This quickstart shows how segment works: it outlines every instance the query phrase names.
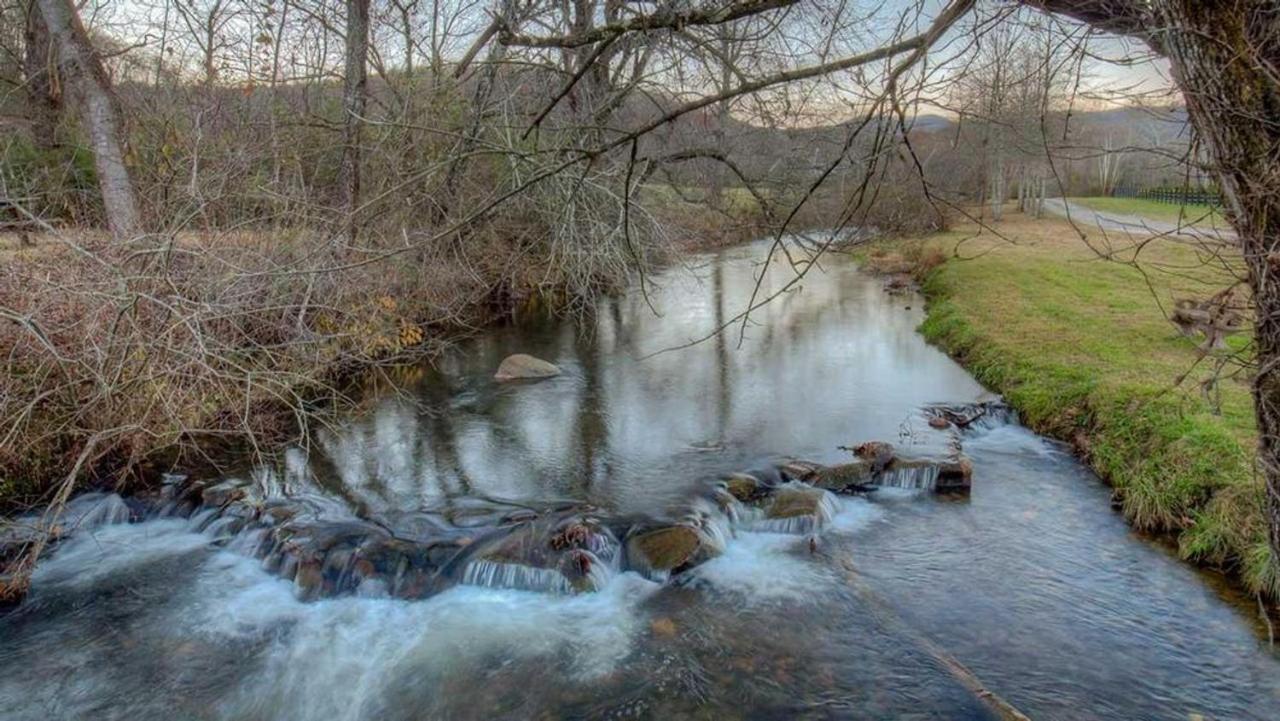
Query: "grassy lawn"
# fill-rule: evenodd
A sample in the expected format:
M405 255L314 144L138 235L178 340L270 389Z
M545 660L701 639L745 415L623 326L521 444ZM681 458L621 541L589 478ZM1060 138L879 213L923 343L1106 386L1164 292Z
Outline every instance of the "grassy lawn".
M1173 223L1181 222L1186 225L1224 225L1226 222L1220 211L1212 206L1196 204L1180 205L1139 198L1101 197L1071 198L1074 202L1099 212L1143 217L1158 221Z
M1249 590L1277 596L1280 584L1269 571L1261 483L1252 473L1255 430L1246 375L1229 361L1211 384L1223 356L1200 357L1196 341L1181 337L1161 312L1177 297L1205 297L1229 284L1227 269L1204 266L1198 246L1169 239L1142 246L1137 268L1130 264L1138 248L1098 248L1116 260L1103 260L1062 220L1030 221L1016 214L995 227L1006 239L964 228L925 239L924 246L942 249L950 259L927 275L924 286L930 301L923 333L957 357L984 383L1005 395L1032 428L1075 443L1097 471L1111 483L1128 519L1141 529L1174 533L1184 556L1237 572ZM1230 340L1232 350L1244 350L1249 341L1243 334Z

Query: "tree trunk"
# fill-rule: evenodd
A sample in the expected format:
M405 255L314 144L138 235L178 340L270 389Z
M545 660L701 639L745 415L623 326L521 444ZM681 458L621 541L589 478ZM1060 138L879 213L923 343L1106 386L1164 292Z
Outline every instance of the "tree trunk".
M1157 6L1163 30L1154 40L1171 62L1173 73L1186 99L1189 115L1213 162L1231 222L1237 232L1248 270L1256 315L1257 372L1252 385L1259 435L1258 460L1266 483L1269 538L1274 563L1280 563L1280 162L1280 45L1274 41L1280 33L1280 17L1272 0L1237 0L1209 3L1192 0L1167 0Z
M1001 221L1003 214L1003 205L1006 193L1005 184L1005 170L1001 151L997 151L992 171L992 184L991 197L992 217L994 221Z
M343 213L342 224L343 232L348 242L354 242L358 228L357 214L360 200L360 175L362 135L366 101L368 43L369 27L369 0L346 0L345 68L343 101L344 119L343 152L339 175L340 200Z
M49 151L57 146L56 130L61 108L61 98L54 70L56 59L53 53L47 28L40 12L31 0L26 9L24 72L32 134L37 148L44 151Z
M1020 166L1019 170L1018 189L1018 211L1025 214L1027 210L1028 190L1027 186L1028 180L1028 174L1025 166Z
M732 81L732 70L728 63L728 59L732 51L732 39L730 25L724 25L717 28L719 49L722 56L719 81L716 91L723 94L730 89ZM717 104L716 126L714 132L715 149L724 156L728 157L727 130L730 117L730 99L726 98ZM711 169L710 199L713 207L722 210L727 206L726 199L727 170L722 163L717 162Z
M90 42L86 31L71 0L37 0L49 34L57 49L60 75L73 83L77 93L83 121L94 156L95 168L109 228L115 239L128 239L141 233L142 226L131 178L124 159L125 155L119 108L108 77L100 58Z

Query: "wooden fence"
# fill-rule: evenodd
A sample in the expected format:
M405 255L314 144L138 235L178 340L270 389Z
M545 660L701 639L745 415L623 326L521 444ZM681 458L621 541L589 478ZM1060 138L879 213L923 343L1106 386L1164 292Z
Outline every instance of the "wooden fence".
M1119 187L1112 192L1115 197L1131 197L1151 200L1156 202L1180 205L1200 205L1221 206L1221 198L1218 192L1202 188L1163 187L1145 188L1140 189L1135 188Z

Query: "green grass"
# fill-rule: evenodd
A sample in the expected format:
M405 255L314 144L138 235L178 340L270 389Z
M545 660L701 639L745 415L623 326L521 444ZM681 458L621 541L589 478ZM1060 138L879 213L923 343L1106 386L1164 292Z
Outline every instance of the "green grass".
M1074 202L1099 212L1142 217L1158 221L1173 223L1181 222L1186 225L1224 225L1226 222L1219 209L1207 205L1197 204L1180 205L1139 198L1103 197L1071 198Z
M708 192L704 187L676 187L669 184L650 183L641 188L639 196L641 201L659 205L701 204L708 201ZM760 204L747 188L738 186L728 186L723 191L723 210L731 214L743 214L759 212Z
M1280 598L1280 583L1274 574L1266 541L1263 486L1253 473L1253 445L1256 434L1248 386L1235 379L1219 379L1220 404L1209 402L1199 383L1212 375L1207 362L1197 363L1196 342L1179 336L1156 304L1217 287L1221 279L1208 269L1164 273L1161 269L1195 266L1190 248L1172 243L1142 251L1147 275L1132 267L1096 258L1057 220L1024 225L1036 236L1018 245L990 244L987 253L978 255L971 240L959 247L969 260L951 259L927 275L924 288L930 302L922 333L962 361L985 384L1003 394L1032 428L1082 447L1091 465L1112 484L1126 516L1137 528L1173 534L1184 557L1236 572L1248 590ZM929 242L950 251L965 233L935 235ZM1235 336L1232 347L1243 348L1248 339ZM1186 380L1175 386L1175 380L1190 370Z

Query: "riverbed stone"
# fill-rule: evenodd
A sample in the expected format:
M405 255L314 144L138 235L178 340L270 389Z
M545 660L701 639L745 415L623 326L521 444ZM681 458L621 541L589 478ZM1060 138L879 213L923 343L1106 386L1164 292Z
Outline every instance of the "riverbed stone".
M641 570L660 571L673 571L689 564L697 557L702 546L701 534L691 526L680 524L643 530L633 533L628 537L626 545L629 563Z
M765 514L768 519L779 519L805 517L819 518L821 514L821 508L826 492L816 487L793 483L778 488L766 509Z
M792 460L778 466L779 471L785 480L807 482L820 472L823 467L819 464L807 461L799 460Z
M668 617L662 617L653 620L650 625L651 630L655 636L670 638L675 636L677 632L677 627L674 621Z
M866 492L872 490L872 468L869 462L860 459L849 463L820 467L807 481L814 486L838 493L851 493Z
M967 493L971 490L973 467L972 461L966 456L959 455L940 464L939 472L936 489L938 493Z
M758 499L767 493L767 489L757 477L748 473L736 472L726 475L723 480L726 485L726 490L739 501L745 503Z
M222 507L245 497L247 483L233 479L204 488L201 494L202 501L205 506L216 507Z
M557 366L547 361L525 354L513 354L504 359L501 363L494 377L496 381L503 382L518 380L533 380L553 377L558 375L562 372Z
M960 430L966 429L981 420L985 423L1009 423L1015 421L1016 415L1010 407L996 396L972 403L950 404L932 404L923 409L932 426L937 418Z
M893 445L883 441L868 441L855 446L852 450L857 457L870 462L874 471L881 470L893 461L895 453Z

